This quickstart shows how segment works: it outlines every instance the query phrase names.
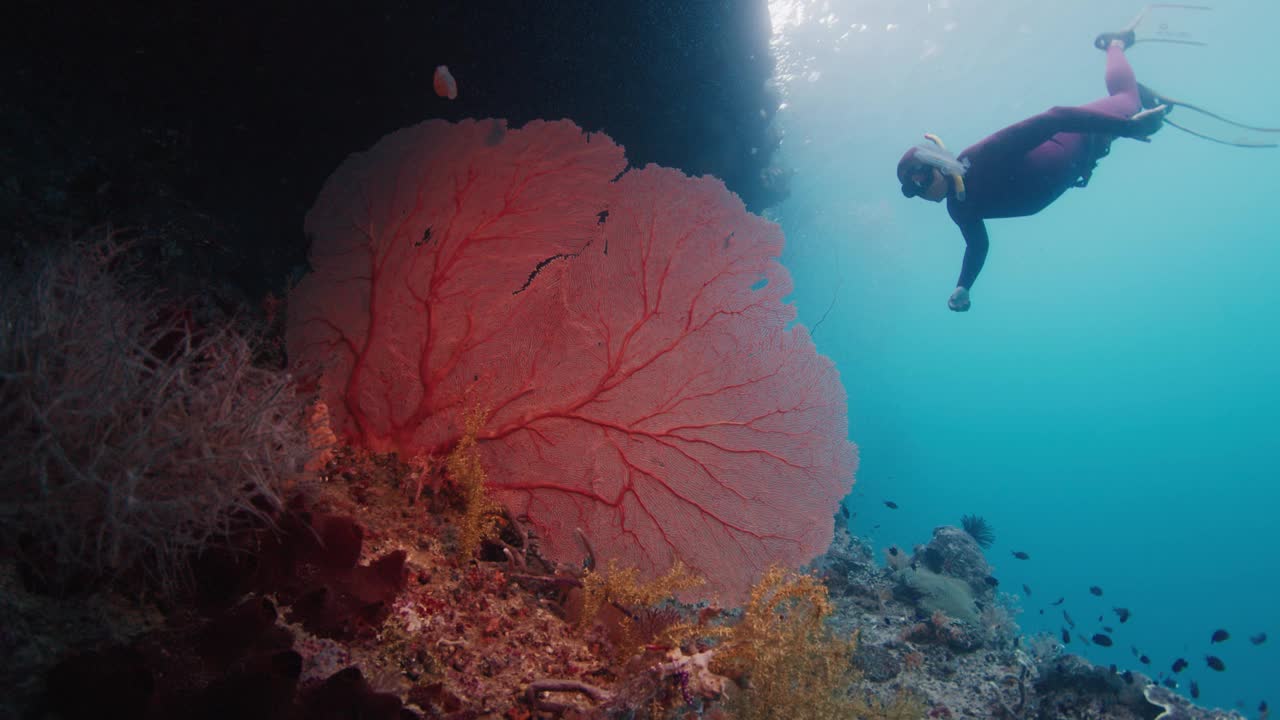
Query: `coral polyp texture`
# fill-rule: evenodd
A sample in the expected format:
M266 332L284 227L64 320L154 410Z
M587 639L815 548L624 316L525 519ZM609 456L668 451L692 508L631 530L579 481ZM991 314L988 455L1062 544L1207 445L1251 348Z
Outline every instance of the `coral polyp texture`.
M577 563L589 554L656 578L678 560L708 581L696 594L738 603L767 566L804 564L829 546L836 503L850 490L857 455L847 436L846 396L832 362L821 356L785 298L791 290L790 276L777 261L784 243L779 227L747 211L720 181L655 166L628 170L622 146L566 121L536 121L514 130L500 120L430 121L394 132L363 153L351 155L329 179L306 220L312 269L289 298L288 349L300 372L316 372L336 430L347 442L408 457L447 455L463 436L468 413L483 412L474 440L492 493L516 517L529 518L549 558Z

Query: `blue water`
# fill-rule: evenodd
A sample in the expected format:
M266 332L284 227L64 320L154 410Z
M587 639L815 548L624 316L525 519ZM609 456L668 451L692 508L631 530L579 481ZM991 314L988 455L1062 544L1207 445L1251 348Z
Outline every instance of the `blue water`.
M1191 663L1178 679L1199 681L1202 704L1255 710L1261 698L1280 703L1280 563L1273 535L1280 496L1280 323L1280 150L1246 150L1214 145L1166 127L1149 145L1118 139L1086 189L1074 189L1035 217L990 221L991 251L966 315L946 309L965 246L942 205L902 198L893 172L901 151L935 131L957 151L995 130L1054 105L1081 104L1103 96L1103 55L1090 45L1097 32L1123 27L1141 7L1104 0L1030 4L1024 0L773 3L786 135L780 156L796 170L791 198L771 213L788 235L784 262L794 275L801 321L816 328L819 351L835 359L850 397L851 436L860 448L861 466L850 505L853 530L880 547L927 542L934 527L976 512L993 524L998 540L987 553L1003 589L1019 596L1023 631L1059 633L1062 610L1048 605L1060 596L1086 637L1105 624L1116 627L1114 648L1067 646L1093 661L1157 674L1181 656ZM1141 81L1171 95L1256 124L1280 126L1280 84L1275 82L1280 3L1216 2L1213 12L1169 13L1158 20L1211 44L1205 48L1140 43L1127 54ZM1210 647L1209 636L1219 626L1232 632L1230 641ZM1207 652L1225 660L1226 673L1206 668ZM1119 625L1113 606L1132 609L1132 620ZM1150 668L1140 666L1131 645L1153 658ZM1247 637L1263 631L1272 639L1255 647Z

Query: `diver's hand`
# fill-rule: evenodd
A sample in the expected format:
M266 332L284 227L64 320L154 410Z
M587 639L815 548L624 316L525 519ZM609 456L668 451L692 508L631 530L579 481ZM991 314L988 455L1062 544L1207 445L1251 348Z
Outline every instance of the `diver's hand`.
M948 306L950 310L957 312L964 312L969 310L971 305L968 289L963 287L957 287L951 295L948 301Z
M1163 126L1164 118L1170 110L1167 104L1161 104L1156 107L1144 110L1134 115L1130 118L1133 123L1133 132L1129 137L1146 142L1150 142L1150 137Z

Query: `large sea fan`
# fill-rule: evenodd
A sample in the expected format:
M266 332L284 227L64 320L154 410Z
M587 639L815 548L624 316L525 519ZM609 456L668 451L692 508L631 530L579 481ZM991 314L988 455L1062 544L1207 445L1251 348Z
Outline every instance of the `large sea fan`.
M473 443L486 473L485 489L515 517L527 516L546 558L580 564L586 538L596 559L638 569L643 580L656 579L680 562L708 581L690 594L738 605L772 565L798 567L828 549L832 515L851 486L857 453L847 438L847 400L833 361L818 354L807 330L796 322L780 227L752 213L719 181L653 165L631 170L621 146L566 121L533 121L513 130L500 120L430 121L392 133L366 152L353 155L330 177L306 220L312 271L289 295L288 352L300 373L320 373L319 386L339 438L379 452L445 457L460 443L467 411L484 410Z

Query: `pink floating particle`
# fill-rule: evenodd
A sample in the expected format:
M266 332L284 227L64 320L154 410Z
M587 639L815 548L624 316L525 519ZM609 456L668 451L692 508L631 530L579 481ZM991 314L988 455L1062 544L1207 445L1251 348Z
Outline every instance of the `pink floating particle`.
M433 78L433 84L436 95L452 100L457 98L457 84L455 79L445 65L439 65L435 70Z

